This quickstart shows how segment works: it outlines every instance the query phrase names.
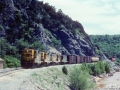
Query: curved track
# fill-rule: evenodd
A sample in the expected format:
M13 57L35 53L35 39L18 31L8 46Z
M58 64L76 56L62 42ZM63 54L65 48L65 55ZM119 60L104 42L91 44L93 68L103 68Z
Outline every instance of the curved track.
M7 76L5 75L10 75L17 72L23 71L24 69L23 70L20 66L19 68L12 68L2 69L0 72L0 77Z

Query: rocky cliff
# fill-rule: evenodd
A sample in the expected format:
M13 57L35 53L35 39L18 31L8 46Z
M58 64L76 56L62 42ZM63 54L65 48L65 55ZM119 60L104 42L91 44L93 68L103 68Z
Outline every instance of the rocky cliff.
M28 47L29 48L30 47L43 50L45 51L49 51L49 46L56 48L57 50L63 54L75 54L83 56L95 56L96 54L94 50L94 48L91 42L89 37L85 32L83 26L78 21L74 21L68 16L61 12L63 11L61 10L56 11L55 8L47 3L44 3L40 1L36 0L0 0L0 36L1 40L4 40L7 44L6 46L9 48L8 52L6 49L5 55L6 54L14 54L12 49L15 49L17 53L18 52L23 49ZM11 45L9 46L7 46L7 45Z

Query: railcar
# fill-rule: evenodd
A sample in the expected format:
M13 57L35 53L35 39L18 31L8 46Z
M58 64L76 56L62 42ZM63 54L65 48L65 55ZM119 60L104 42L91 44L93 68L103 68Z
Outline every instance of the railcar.
M22 67L26 66L30 66L34 64L35 59L37 56L37 51L33 49L25 49L22 54L21 61L21 65Z
M61 62L59 63L63 64L67 64L68 63L67 59L67 55L61 55Z
M54 64L64 64L68 63L69 64L84 63L88 63L95 62L99 61L99 58L97 57L86 56L72 55L73 54L69 55L63 55L55 53L51 53L41 52L37 50L33 49L25 49L22 54L21 61L21 66L24 67L34 67L44 65L44 66Z
M90 57L92 58L92 62L96 62L99 61L99 57Z
M84 61L84 56L80 56L80 63L83 63Z
M81 57L77 55L76 58L76 63L81 63Z
M69 64L75 64L76 62L76 56L74 55L67 55L67 60Z
M38 50L30 49L25 49L22 54L21 59L21 66L24 67L34 67L42 65L59 64L61 61L61 55L59 54L53 53L39 52Z

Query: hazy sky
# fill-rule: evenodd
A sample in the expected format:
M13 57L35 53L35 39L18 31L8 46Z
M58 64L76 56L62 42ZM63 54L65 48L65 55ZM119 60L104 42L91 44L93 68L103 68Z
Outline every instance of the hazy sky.
M120 34L120 0L39 0L42 1L45 3L48 2L49 4L50 5L55 6L56 10L61 9L63 12L64 13L70 17L74 20L76 20L80 22L83 26L87 34L88 33L89 35L94 34L109 34L111 35L116 34Z

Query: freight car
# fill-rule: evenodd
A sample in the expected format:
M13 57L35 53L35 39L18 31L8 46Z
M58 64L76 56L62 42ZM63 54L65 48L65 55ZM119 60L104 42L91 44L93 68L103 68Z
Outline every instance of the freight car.
M99 59L98 57L90 57L92 58L92 62L96 62L100 60Z
M21 59L21 66L24 67L28 66L29 68L29 66L32 67L30 66L34 67L42 65L44 65L57 64L61 62L61 56L62 55L53 53L39 52L38 50L30 49L25 49L22 54Z
M73 54L69 55L64 55L53 53L40 52L40 51L33 49L25 49L22 54L21 57L21 66L24 67L34 67L43 65L44 66L49 65L53 64L51 65L58 64L67 64L65 63L69 64L84 63L89 63L99 61L99 58L97 57L86 56L72 55Z

